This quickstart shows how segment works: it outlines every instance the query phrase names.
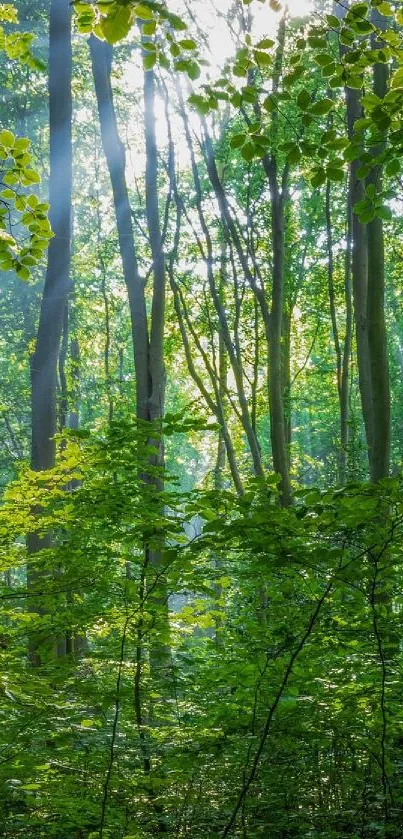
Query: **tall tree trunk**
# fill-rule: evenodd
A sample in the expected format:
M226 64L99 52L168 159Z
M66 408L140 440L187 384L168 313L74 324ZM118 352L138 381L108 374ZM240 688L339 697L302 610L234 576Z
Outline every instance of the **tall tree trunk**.
M47 269L35 349L31 364L32 400L32 469L43 470L53 467L55 459L55 443L53 439L57 429L57 368L65 314L70 286L71 223L72 161L71 123L72 115L71 80L71 12L68 0L52 0L50 12L49 89L50 133L50 175L49 179L50 221L54 234L49 247Z
M136 418L142 422L142 431L151 423L147 444L154 452L146 456L141 472L148 504L156 504L156 514L161 515L161 493L164 487L162 472L164 457L162 430L165 396L164 341L165 295L165 263L159 215L158 188L158 165L155 129L155 79L152 71L144 71L144 120L146 155L146 203L148 232L152 255L152 297L150 330L148 326L144 282L140 275L137 261L131 209L125 174L125 151L118 132L111 82L112 51L109 45L91 36L89 40L94 82L98 105L102 141L111 181L123 271L129 301L136 380ZM157 530L145 540L143 573L140 588L140 607L147 593L147 610L154 615L154 626L158 635L150 643L150 665L153 681L156 685L166 684L167 671L171 665L169 642L169 624L167 591L163 562L163 534ZM141 681L144 651L144 633L140 625L136 655L136 670L135 693L136 713L145 772L149 773L151 756L144 753L144 738ZM166 828L160 807L154 800L154 794L150 788L149 795L158 819L158 832L165 832ZM151 708L149 723L158 721Z
M352 220L352 280L358 373L360 394L368 457L371 457L373 438L372 381L369 348L367 299L368 293L368 260L367 229L366 225L361 223L357 215L353 210L354 204L365 199L365 182L357 177L357 172L360 167L360 160L355 160L350 164L349 179L348 210ZM354 123L362 117L363 112L361 103L362 91L346 87L345 92L348 134L351 141L354 137ZM336 4L335 13L341 20L345 15L348 7ZM341 45L340 50L341 57L348 53L349 49Z
M35 348L31 363L32 447L31 452L31 466L34 471L50 470L55 465L55 444L54 437L57 431L57 374L64 319L70 286L71 234L72 159L71 32L71 10L69 0L52 0L50 10L49 51L50 174L49 179L50 220L54 236L49 245L47 268ZM34 533L28 535L28 551L32 556L42 549L51 546L52 538L50 533L43 536ZM34 638L31 645L30 656L33 664L40 664L42 639ZM34 588L40 576L33 559L28 568L28 585ZM47 647L55 645L54 639L44 639Z
M228 358L224 340L221 330L218 336L218 390L219 398L223 413L225 422L226 422L227 383L228 373ZM226 459L226 449L225 440L222 427L220 427L218 435L217 446L217 453L214 474L214 485L216 490L221 490L224 486L224 479ZM227 259L225 238L223 237L221 244L220 273L219 293L223 307L225 307L225 301L226 267Z
M273 250L272 291L271 302L269 340L269 387L271 442L274 471L280 476L280 495L283 506L291 504L291 489L289 473L289 455L288 450L285 412L282 337L284 298L284 287L285 275L284 268L285 246L285 222L286 174L282 181L282 188L279 187L276 158L272 158L268 167L271 203L272 246Z
M340 483L345 483L347 479L348 467L349 423L349 387L353 324L352 290L351 285L352 247L352 226L351 209L347 198L346 247L344 271L344 287L345 309L346 316L345 321L345 332L342 353L340 396L340 441L341 445L340 460Z
M144 70L144 121L146 156L146 169L145 178L147 223L153 263L153 279L148 371L149 384L148 407L149 413L148 418L158 430L158 435L148 442L157 450L157 454L151 456L149 464L162 470L164 463L164 445L162 428L165 406L164 326L165 320L166 271L159 212L158 163L155 121L155 75L153 70ZM168 607L166 585L163 570L163 553L162 546L156 547L148 546L149 566L153 580L154 592L149 601L159 614L167 634L169 629ZM165 671L171 666L170 648L166 638L165 642L154 644L151 649L151 658L150 665L154 672ZM164 488L162 475L150 476L146 478L160 494Z
M112 48L106 43L91 35L89 41L95 90L97 99L102 142L111 181L122 265L129 303L136 379L136 409L137 417L144 420L149 419L149 376L148 363L149 343L144 284L140 276L136 253L131 209L125 174L125 151L119 136L113 98L111 82Z
M334 283L334 264L331 207L331 182L328 180L326 187L325 210L328 259L328 289L329 303L336 360L337 388L339 407L340 446L338 460L339 469L338 479L340 484L344 484L346 480L346 461L348 438L348 387L349 365L351 346L351 293L350 289L351 259L351 246L350 219L346 220L348 226L345 265L345 284L346 324L343 346L340 338L337 320L336 301L336 295Z
M291 456L290 449L292 437L291 391L291 332L292 314L291 307L288 305L283 307L282 330L282 373L283 383L282 388L284 404L285 429L287 454L288 460L288 470L291 466Z
M367 299L368 333L372 395L372 415L373 431L370 455L370 468L371 480L376 481L388 475L390 458L390 390L386 325L385 320L385 278L383 220L377 216L368 225L368 295ZM382 100L387 92L388 68L387 64L379 63L373 67L373 92ZM382 190L382 166L375 166L367 179L367 185L372 184L378 193ZM385 18L374 8L372 14L372 22L380 29L384 28ZM375 158L383 151L383 132L380 132L380 144L374 151ZM371 40L373 49L379 49L383 42L375 37Z
M272 243L272 286L270 312L268 317L263 314L266 325L266 335L268 346L268 382L271 444L274 471L280 476L280 501L285 506L290 505L292 498L290 476L290 455L288 441L292 429L286 417L286 401L283 333L284 319L285 274L285 210L287 198L288 176L288 164L286 164L280 177L277 157L278 137L278 114L273 113L270 127L271 151L262 158L262 165L269 183ZM287 13L287 9L280 20L278 32L278 42L273 70L272 93L277 94L283 69ZM261 107L257 102L254 108L257 118L261 118Z

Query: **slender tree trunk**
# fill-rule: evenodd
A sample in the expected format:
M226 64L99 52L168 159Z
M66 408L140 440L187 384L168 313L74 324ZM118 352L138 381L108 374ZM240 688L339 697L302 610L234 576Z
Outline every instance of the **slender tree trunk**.
M289 439L291 435L291 425L286 419L284 349L283 339L285 280L285 208L287 199L288 165L285 165L281 178L279 177L277 153L278 139L278 129L277 114L273 113L270 129L271 151L262 158L262 165L269 183L271 204L272 260L272 287L270 311L266 313L267 304L261 309L266 328L266 336L268 347L268 383L271 443L274 470L280 477L280 501L285 506L290 505L292 498L290 476L290 462ZM273 93L277 93L283 68L285 42L287 9L280 20L278 32L278 43L273 70ZM261 107L256 103L254 108L257 119L261 118Z
M71 40L71 9L68 0L52 0L50 10L49 55L50 174L49 179L50 220L54 236L49 245L47 268L35 348L31 363L32 447L31 452L31 466L34 471L50 470L55 464L55 444L54 437L57 431L57 374L64 319L70 286L71 237L72 153ZM28 550L31 555L52 545L52 537L50 533L43 536L34 533L28 535ZM30 655L32 663L36 665L41 663L42 639L34 638L31 644ZM33 561L28 564L28 586L35 587L41 575ZM49 638L44 640L44 646L51 647L59 642Z
M336 358L337 392L339 404L340 428L340 443L338 459L339 465L338 479L340 484L345 483L346 467L347 423L348 415L347 411L348 405L346 398L348 394L348 383L345 379L345 367L344 363L346 346L342 349L337 321L336 300L334 281L334 266L332 220L331 215L331 183L328 179L326 186L325 209L328 262L328 294L334 346ZM346 326L346 334L348 330Z
M228 358L223 336L220 330L218 337L218 390L220 402L222 406L225 421L227 394ZM224 436L222 427L218 432L217 448L217 453L214 474L214 483L216 491L222 489L224 485L224 480L226 460L226 448ZM219 292L222 304L225 306L226 261L226 249L225 240L223 239L221 247L220 281Z
M377 216L368 226L368 295L367 299L368 333L372 395L372 415L373 431L370 455L370 471L372 480L376 481L387 476L389 472L390 452L390 392L387 337L385 318L385 278L383 220ZM387 92L388 68L387 64L377 63L373 69L373 92L382 100ZM382 191L382 166L375 166L367 179L367 185L374 185L377 192ZM383 28L385 19L377 10L372 9L372 20L379 28ZM374 150L375 158L383 151L383 142L381 136L379 146ZM373 38L373 49L381 48L382 43L378 38Z
M59 430L62 431L67 425L68 403L68 394L67 371L66 369L68 353L69 331L69 304L67 299L64 313L63 322L63 330L58 363L59 395Z
M284 306L282 322L282 370L283 386L282 386L284 405L285 429L287 454L288 458L288 470L291 465L290 450L292 436L291 393L291 332L292 312L289 306Z
M147 223L153 263L153 281L148 373L149 377L148 418L159 431L158 436L148 442L157 450L157 455L151 455L150 462L152 466L162 469L164 465L164 445L162 428L165 406L164 326L165 320L166 271L159 212L158 163L155 123L155 74L151 69L144 72L144 120L146 155L146 173L145 178ZM154 592L148 603L160 613L166 636L169 630L169 621L166 585L163 569L163 546L149 547L149 568L153 578ZM151 668L156 672L161 671L166 677L166 671L171 665L170 649L167 637L164 642L154 644L151 649ZM162 476L147 478L159 493L163 492L164 485Z
M45 470L53 467L55 458L55 443L53 439L57 429L57 368L65 314L70 285L72 162L71 127L72 110L71 89L71 12L68 0L52 0L50 14L49 95L50 125L50 176L49 180L50 220L54 235L49 247L47 269L35 349L31 364L32 398L32 469Z
M359 160L355 160L350 164L349 179L348 210L352 220L352 284L354 308L354 317L356 337L357 361L360 395L368 455L370 459L372 448L373 436L372 389L372 380L369 348L367 299L368 293L368 260L367 227L360 222L357 214L353 212L354 204L365 199L365 182L357 177L357 172L361 166ZM362 117L361 90L345 87L345 93L348 134L351 141L354 137L354 123ZM345 15L347 7L336 3L335 14L342 19ZM340 51L341 57L349 52L348 48L341 46Z
M129 301L136 380L136 391L137 417L144 420L149 419L149 371L148 367L149 353L148 327L144 291L144 284L140 276L136 253L131 209L125 174L125 151L119 136L113 98L111 83L112 47L92 35L89 40L94 82L98 106L102 142L110 177L113 195L123 273Z
M221 433L225 444L229 467L234 485L239 495L243 495L243 487L237 463L234 447L228 427L222 402L220 400L220 392L217 383L210 374L214 392L214 398L206 387L203 378L197 371L195 366L185 323L186 313L181 302L178 286L174 278L173 272L170 269L170 280L171 286L174 296L174 304L182 339L185 354L189 372L199 389L209 408L216 417L220 425Z
M351 209L347 199L347 220L345 264L344 269L344 287L345 309L346 316L345 321L345 331L342 354L341 380L340 391L340 441L341 445L340 458L340 481L343 485L347 479L349 435L349 391L350 369L353 327L352 289L351 284L352 238L352 228Z
M372 383L369 350L367 297L368 293L368 261L367 230L366 225L361 224L356 213L352 209L357 202L363 200L365 196L365 183L357 177L358 164L355 160L350 166L350 179L349 196L352 215L352 238L353 242L352 259L352 277L357 354L357 360L361 401L368 452L371 452L373 436L372 399ZM352 127L354 123L362 114L359 95L356 90L349 89L346 94L347 102L348 121L350 130L350 136L353 136Z
M154 113L155 81L153 72L146 72L144 78L144 114L146 157L147 222L153 262L153 286L150 331L148 327L144 282L140 276L136 253L131 209L125 174L125 151L118 132L111 82L112 48L92 35L89 40L95 89L97 98L102 141L111 181L123 271L129 301L136 380L136 415L139 420L153 423L154 428L162 422L164 412L165 378L163 355L165 304L165 267L159 218L157 177L158 169ZM160 580L154 590L153 598L154 607L165 614L163 619L168 627L168 618L165 588L161 565L162 561L161 551L150 542L145 545L146 557L146 567ZM142 471L142 477L146 485L154 488L157 494L163 490L163 479L156 472L163 464L163 441L159 432L158 438L149 439L149 445L158 450L158 454L150 455L147 463ZM167 645L157 645L158 650L153 652L161 667L163 658L167 666L169 651Z
M284 304L284 261L285 239L285 215L284 211L286 186L284 177L282 188L279 188L276 159L272 158L269 165L269 179L271 199L271 214L273 258L271 309L270 313L269 350L269 386L271 441L274 471L281 477L280 494L282 503L285 507L291 503L291 488L289 474L289 455L287 445L287 438L285 414L282 345L283 310Z

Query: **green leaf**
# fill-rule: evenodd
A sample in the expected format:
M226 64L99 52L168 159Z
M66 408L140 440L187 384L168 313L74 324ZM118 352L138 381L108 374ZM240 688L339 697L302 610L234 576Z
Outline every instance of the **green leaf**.
M144 55L143 56L143 66L145 70L151 70L155 65L157 60L157 56L156 53L149 53Z
M297 98L297 104L300 109L305 110L309 107L311 101L311 97L307 90L302 90L299 94Z
M233 136L230 141L231 148L235 148L233 149L239 148L245 143L247 136L245 133L240 133Z
M274 41L268 38L264 38L256 44L256 49L260 50L269 49L274 46Z
M244 159L249 162L252 161L255 156L255 147L253 143L251 142L247 142L241 149L241 154Z
M341 182L344 180L344 173L343 169L329 165L326 170L328 179L332 181Z
M327 22L330 28L335 29L339 29L340 27L340 21L336 16L331 14L327 14L326 17Z
M276 94L269 94L265 99L263 102L263 108L269 113L275 112L277 110L278 106L278 98Z
M403 85L403 67L400 68L394 73L391 79L391 86L392 88L397 87L402 87Z
M377 11L379 11L383 16L388 17L393 17L394 15L394 11L390 3L386 2L381 2L377 7Z
M354 30L360 34L369 34L373 32L374 28L372 24L368 21L362 20L355 20L350 24Z
M117 5L113 13L102 19L100 25L102 33L105 38L110 44L114 44L124 39L130 31L132 19L132 15L130 7L126 5Z
M265 52L254 49L253 52L253 56L257 64L261 66L267 66L272 63L272 59L271 55Z
M182 18L175 14L169 13L168 18L169 21L175 31L183 31L187 29L188 28L186 23L184 22Z
M200 114L204 115L208 113L210 109L208 100L207 100L202 96L198 94L191 94L188 99L189 104L191 104Z
M329 113L333 108L335 104L333 100L328 98L325 98L316 102L312 105L310 109L310 113L314 115L324 115Z
M38 173L34 170L29 169L25 169L23 175L23 179L26 184L40 183L41 179L39 173Z
M346 80L346 86L353 89L361 89L363 86L363 78L362 76L354 75L349 75Z
M30 275L29 269L25 266L23 265L19 265L16 269L17 276L22 280L25 281L29 279Z
M358 2L356 3L352 3L349 10L349 15L355 17L360 18L364 18L368 16L369 10L369 4L362 2Z
M142 31L143 35L147 36L151 36L155 33L156 29L156 22L157 21L153 20L143 24L142 29Z
M376 209L376 215L383 220L388 221L392 219L392 213L391 209L387 206L386 205L382 205Z
M367 207L367 208L358 213L359 218L362 224L366 224L372 222L376 216L376 212L375 208L371 207Z
M151 20L153 17L153 13L151 8L143 4L139 4L134 6L133 12L134 16L142 20Z
M334 61L334 57L329 53L323 52L325 53L317 53L314 57L314 61L320 66L325 66Z
M192 39L183 39L178 42L181 48L185 50L189 50L189 51L197 49L197 45L195 41Z
M386 164L385 171L388 176L392 176L400 173L401 169L401 164L399 160L397 159L393 159Z
M199 64L195 61L187 62L187 66L186 70L189 77L192 81L194 81L198 79L200 75L200 68Z
M301 150L297 144L295 144L295 146L291 149L287 155L287 159L288 163L293 164L298 164L301 159L302 155Z
M311 178L311 185L315 188L316 188L322 185L326 182L326 173L324 169L317 169Z
M0 197L5 200L13 200L16 198L16 194L13 190L9 189L3 189L0 193Z
M10 131L4 128L0 133L0 144L4 146L5 148L10 149L14 146L15 140L15 135Z

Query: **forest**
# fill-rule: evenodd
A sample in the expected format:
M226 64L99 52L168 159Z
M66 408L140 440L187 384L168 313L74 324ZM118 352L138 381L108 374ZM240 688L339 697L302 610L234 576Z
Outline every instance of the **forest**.
M8 839L209 839L403 839L403 459L403 1L399 0L226 0L16 0L0 5L0 836Z

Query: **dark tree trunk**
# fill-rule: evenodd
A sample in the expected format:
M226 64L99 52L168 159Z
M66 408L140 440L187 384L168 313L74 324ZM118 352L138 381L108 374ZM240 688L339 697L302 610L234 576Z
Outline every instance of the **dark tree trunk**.
M164 488L162 470L164 463L164 445L162 424L165 408L164 326L165 320L166 270L159 211L158 162L155 123L155 73L151 70L144 70L144 121L146 156L146 171L145 176L147 224L153 264L153 277L148 370L149 391L148 396L148 418L157 432L157 436L151 436L148 443L158 452L150 457L150 466L160 468L160 474L145 476L147 482L160 494ZM149 599L149 607L159 618L159 625L166 640L152 644L150 651L150 666L153 673L166 678L171 664L170 648L168 643L169 623L166 580L164 573L164 560L163 541L161 535L154 547L151 543L147 548L149 560L150 583L153 587L153 592Z
M111 83L112 47L91 35L89 42L91 54L93 75L98 107L102 142L111 181L122 265L129 302L136 380L137 417L144 420L149 419L149 371L148 367L149 349L147 318L144 291L144 284L140 276L136 253L131 209L125 174L125 151L119 136L113 98Z
M70 287L72 158L71 128L72 110L71 85L71 10L68 0L52 0L50 14L49 93L50 127L50 176L49 181L50 221L54 234L49 247L47 269L35 349L31 364L32 400L32 469L45 470L53 467L55 458L55 443L53 439L57 429L57 371L64 319Z
M72 213L71 207L72 185L72 134L71 59L71 9L68 0L52 0L50 10L49 51L49 114L50 136L49 216L54 236L49 245L47 268L35 348L31 363L32 443L31 452L31 466L34 471L50 470L55 464L55 435L58 429L57 414L57 376L64 321L70 287L71 237ZM32 558L28 563L27 574L27 585L34 592L43 574L33 556L42 549L52 547L52 533L41 536L32 532L27 539L28 551ZM31 639L29 652L31 662L36 666L40 664L45 650L62 655L66 650L66 640L34 635ZM38 606L37 612L43 615L43 606Z
M357 173L360 167L360 160L355 160L350 164L349 179L348 212L351 217L352 251L352 285L354 308L354 318L356 337L357 361L362 412L369 460L371 456L373 438L372 382L369 347L367 298L368 294L368 262L367 227L360 222L357 214L353 212L354 204L365 199L365 182L357 177ZM361 102L362 92L356 89L345 87L345 93L348 134L351 141L354 137L354 123L363 115ZM336 3L335 14L342 19L346 13L348 7ZM341 46L339 55L343 56L349 51L347 47Z
M348 467L349 423L349 385L353 327L353 315L351 277L352 249L352 226L351 209L347 198L347 215L346 248L344 274L344 290L346 318L345 323L345 333L342 354L341 380L340 391L340 440L341 444L340 461L340 483L345 483L347 479Z
M273 256L272 289L269 338L269 389L271 440L274 471L281 477L280 492L282 503L286 506L291 503L291 488L289 474L289 456L287 444L287 436L285 412L283 364L282 334L284 307L284 286L285 274L284 270L285 232L285 198L286 186L284 177L282 188L279 187L276 161L273 157L268 166L268 172L271 200L271 215Z
M390 391L386 324L385 323L385 276L383 223L381 218L377 217L368 224L368 295L367 299L368 333L372 395L372 413L373 433L370 454L370 471L372 480L376 481L387 476L389 472L390 452ZM379 63L373 67L373 92L382 100L387 93L388 65ZM375 186L377 192L382 191L382 166L375 166L366 182ZM377 10L372 9L372 20L380 30L385 27L385 19ZM383 139L381 135L379 146L373 151L375 158L383 151ZM383 42L373 37L373 49L381 48Z
M328 257L328 287L329 303L336 360L337 390L339 403L340 427L339 470L338 478L341 485L346 482L346 462L348 439L348 393L349 365L351 349L352 315L351 306L351 226L350 219L351 215L348 208L346 257L345 262L345 289L346 321L344 343L340 338L337 320L336 303L336 295L334 281L334 267L331 207L331 184L328 180L326 187L325 209Z

